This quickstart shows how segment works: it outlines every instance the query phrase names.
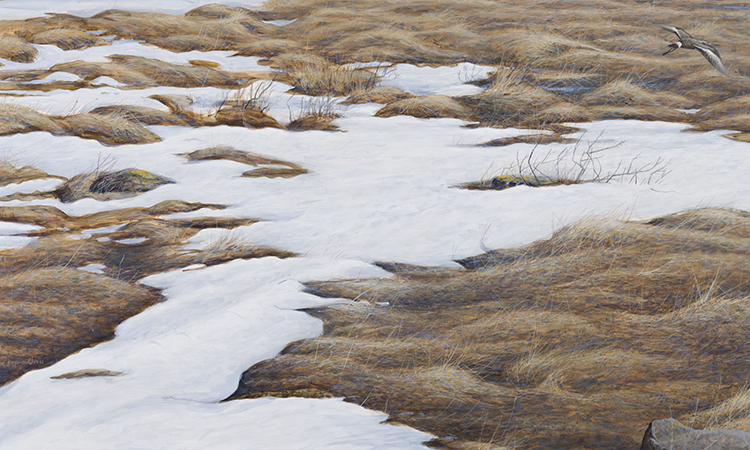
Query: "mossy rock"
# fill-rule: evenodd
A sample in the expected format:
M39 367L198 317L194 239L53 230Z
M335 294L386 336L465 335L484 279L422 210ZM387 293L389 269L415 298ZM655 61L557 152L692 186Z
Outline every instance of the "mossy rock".
M96 178L89 188L90 192L98 194L113 193L138 192L145 192L153 189L161 185L175 183L174 180L139 169L130 168L110 173L105 173Z
M171 179L139 169L130 168L118 171L104 173L98 172L81 174L72 178L50 193L40 193L39 195L51 194L64 203L70 203L85 198L94 198L98 200L106 200L129 197L148 191L165 184L175 183Z
M500 190L520 185L535 186L540 186L558 184L560 184L554 180L546 177L535 177L511 175L498 175L491 179L488 188Z

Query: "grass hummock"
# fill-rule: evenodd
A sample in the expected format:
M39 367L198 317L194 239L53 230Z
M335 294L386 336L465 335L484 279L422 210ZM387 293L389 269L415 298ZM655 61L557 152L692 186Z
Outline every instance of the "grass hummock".
M308 282L308 292L328 298L347 298L351 301L305 311L325 321L323 336L291 343L279 356L259 363L247 370L231 399L270 396L333 396L390 414L388 422L408 425L438 436L429 446L448 449L509 447L518 449L545 448L635 448L651 419L672 416L690 426L749 425L750 413L744 387L749 363L742 356L750 349L744 336L750 314L750 268L747 251L750 234L750 213L735 210L697 209L644 222L624 222L600 217L562 228L549 239L517 249L500 250L459 261L465 268L426 268L390 263L379 264L393 274L388 278Z

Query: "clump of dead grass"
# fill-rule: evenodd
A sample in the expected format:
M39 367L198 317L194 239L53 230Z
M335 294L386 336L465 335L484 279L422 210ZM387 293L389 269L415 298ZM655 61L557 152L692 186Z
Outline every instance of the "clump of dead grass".
M292 131L318 130L329 131L341 131L339 127L331 122L342 115L336 110L337 100L330 97L311 97L302 101L296 115L286 126L287 130Z
M137 122L128 120L122 116L111 114L77 114L66 116L49 116L25 107L9 103L5 103L0 106L0 135L8 135L40 131L45 131L55 135L68 135L97 140L104 145L141 144L161 141L160 137Z
M39 169L29 165L20 166L9 160L0 159L0 186L4 186L15 183L15 184L37 179L55 178L64 180L68 180L64 177L47 174L47 173Z
M127 120L148 125L189 126L196 127L225 125L252 128L285 128L266 112L270 105L270 82L251 85L245 89L228 91L223 101L212 111L206 114L199 114L188 109L193 102L192 98L182 95L173 95L155 94L148 97L158 101L169 108L169 112L154 108L130 105L113 105L103 106L93 109L89 114L100 116L119 116Z
M461 262L467 269L425 268L389 263L380 264L394 275L388 278L307 283L309 292L326 297L353 299L351 303L306 311L324 320L327 329L322 337L292 343L279 356L249 368L232 398L272 395L277 391L305 396L306 390L323 391L389 414L389 422L403 423L438 435L434 445L452 448L513 440L517 448L625 448L639 442L646 424L658 417L689 418L729 399L744 382L747 364L735 357L748 349L742 331L747 325L746 299L750 292L747 244L750 214L740 211L709 209L689 211L644 222L592 220L562 228L549 239L518 249L502 250ZM744 417L745 402L737 400L725 408L724 417Z
M397 87L393 86L376 86L370 89L354 92L341 102L343 104L351 104L374 103L387 104L413 97L415 96Z
M105 145L143 144L162 141L160 137L156 134L137 122L131 121L121 116L110 114L75 114L61 118L56 121L66 133L87 139L94 139Z
M452 98L444 95L430 95L426 96L418 96L395 101L385 106L376 112L375 116L385 118L400 115L409 115L420 118L447 118L468 119L470 115L470 109Z
M78 50L104 44L104 42L98 37L79 29L73 28L57 28L44 31L34 35L32 43L37 44L54 45L64 50Z
M0 58L6 59L12 61L22 63L29 63L34 61L38 56L38 52L34 46L19 37L8 35L0 35Z
M373 87L381 80L378 72L370 69L336 65L317 55L307 54L287 53L271 59L272 63L281 69L287 71L292 82L294 92L307 95L320 96L344 96L356 91L368 90Z
M234 148L225 146L219 146L198 150L184 154L190 161L215 160L219 159L230 160L253 166L263 166L259 168L244 172L243 177L266 177L273 178L278 177L289 178L309 172L302 167L294 163L249 152L238 150Z
M204 217L169 219L162 217L174 213L196 211L205 208L219 209L223 206L171 200L147 208L139 207L108 211L84 216L69 216L53 206L9 206L0 208L0 221L37 224L45 228L32 234L39 237L26 247L0 251L0 344L0 384L6 383L27 371L50 365L74 352L112 337L116 326L124 320L163 299L158 291L136 283L141 278L156 273L197 264L214 265L240 258L253 258L271 256L282 258L296 256L292 253L270 247L258 246L231 234L210 243L203 249L185 249L188 239L201 230L210 228L231 229L256 223L258 218ZM102 369L85 369L56 377L71 378L86 376L118 376L123 374ZM99 265L98 273L90 273L90 265ZM115 230L101 229L119 225Z

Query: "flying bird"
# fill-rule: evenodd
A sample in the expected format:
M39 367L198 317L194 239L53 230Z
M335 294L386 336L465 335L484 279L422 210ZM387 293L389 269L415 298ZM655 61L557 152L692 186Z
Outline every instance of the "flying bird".
M675 33L679 39L679 41L669 44L670 49L662 55L668 54L679 48L692 49L698 50L708 61L714 68L726 76L730 76L727 70L724 66L719 52L715 46L706 41L693 38L681 28L666 26L661 25L662 29Z

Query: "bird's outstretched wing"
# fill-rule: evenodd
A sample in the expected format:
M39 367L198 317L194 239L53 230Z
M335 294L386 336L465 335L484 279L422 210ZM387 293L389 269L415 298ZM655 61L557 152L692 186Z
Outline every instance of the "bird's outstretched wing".
M709 44L705 44L701 43L699 44L695 43L694 46L708 61L711 65L724 75L729 77L730 76L727 70L724 66L719 53L716 48Z
M665 30L675 33L678 37L680 39L688 39L692 38L689 34L682 29L681 28L668 26L661 25L660 27Z

